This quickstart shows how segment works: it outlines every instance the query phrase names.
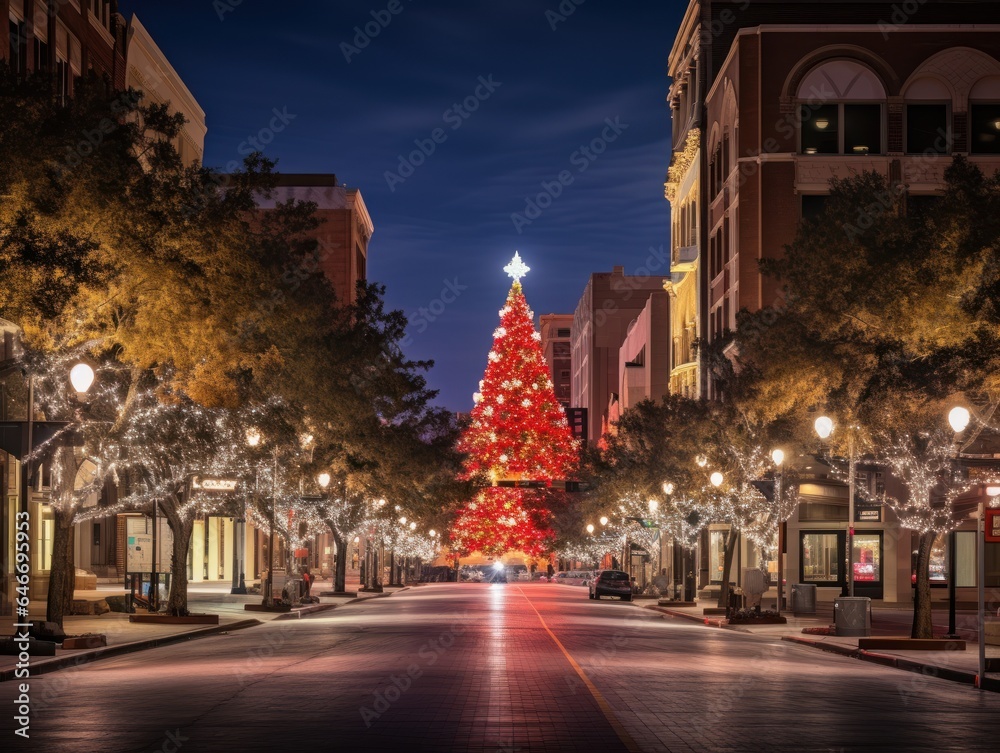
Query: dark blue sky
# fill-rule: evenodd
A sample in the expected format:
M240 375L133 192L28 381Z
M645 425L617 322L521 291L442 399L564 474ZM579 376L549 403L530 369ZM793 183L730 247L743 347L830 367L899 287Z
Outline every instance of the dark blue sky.
M650 249L669 249L669 214L662 187L669 157L668 55L687 0L645 1L586 0L576 7L570 0L511 0L434 2L421 0L266 4L257 0L121 0L122 13L136 13L207 113L206 164L221 167L238 158L241 145L271 121L274 107L295 117L263 150L283 172L335 172L342 183L360 188L376 226L369 250L368 278L387 285L387 303L412 317L407 355L436 360L428 381L441 392L439 403L456 410L470 410L510 281L501 270L517 249L531 269L523 284L534 313L573 313L589 274L623 264L627 273L669 274L660 252L649 267ZM525 215L527 199L546 192L557 197L529 223L511 220L514 213ZM399 161L417 149L416 139L435 150L410 172ZM378 35L357 40L355 26ZM372 13L390 21L379 25Z

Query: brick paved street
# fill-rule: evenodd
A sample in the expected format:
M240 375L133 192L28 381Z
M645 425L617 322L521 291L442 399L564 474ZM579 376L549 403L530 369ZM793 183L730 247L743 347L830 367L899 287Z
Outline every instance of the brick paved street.
M693 751L995 750L1000 697L960 685L827 654L767 638L715 630L615 601L589 602L583 588L515 583L504 585L431 585L291 622L277 622L235 633L138 653L39 677L30 686L36 712L28 744L10 735L11 717L2 720L5 739L16 741L11 749L47 751L254 751L258 750L389 751Z

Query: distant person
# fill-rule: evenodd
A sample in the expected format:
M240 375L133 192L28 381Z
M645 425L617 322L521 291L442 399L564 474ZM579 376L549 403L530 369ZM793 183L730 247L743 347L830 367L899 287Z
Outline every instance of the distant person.
M308 567L304 567L302 573L302 578L305 598L311 598L311 588L314 579Z
M550 579L554 575L555 571L553 566L550 561L547 566L547 574Z

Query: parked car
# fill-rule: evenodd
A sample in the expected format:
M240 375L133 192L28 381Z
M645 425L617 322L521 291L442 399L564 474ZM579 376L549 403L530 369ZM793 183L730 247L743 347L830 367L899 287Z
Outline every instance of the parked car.
M599 572L589 585L589 599L599 599L603 596L617 596L624 601L632 601L632 588L628 574L618 570L604 570Z

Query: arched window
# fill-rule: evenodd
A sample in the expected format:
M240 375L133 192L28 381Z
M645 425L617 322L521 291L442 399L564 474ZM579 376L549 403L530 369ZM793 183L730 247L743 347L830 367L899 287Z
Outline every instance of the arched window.
M906 100L905 119L905 130L906 136L905 151L909 154L946 154L950 152L952 141L952 135L949 127L950 119L949 114L952 101L952 92L945 83L934 77L922 77L907 86L903 96Z
M797 91L800 108L800 149L803 154L839 154L856 155L881 154L884 150L884 116L886 91L878 76L868 68L854 60L841 59L830 61L817 66L804 77Z
M987 76L976 83L970 91L970 151L975 154L1000 154L1000 76Z

